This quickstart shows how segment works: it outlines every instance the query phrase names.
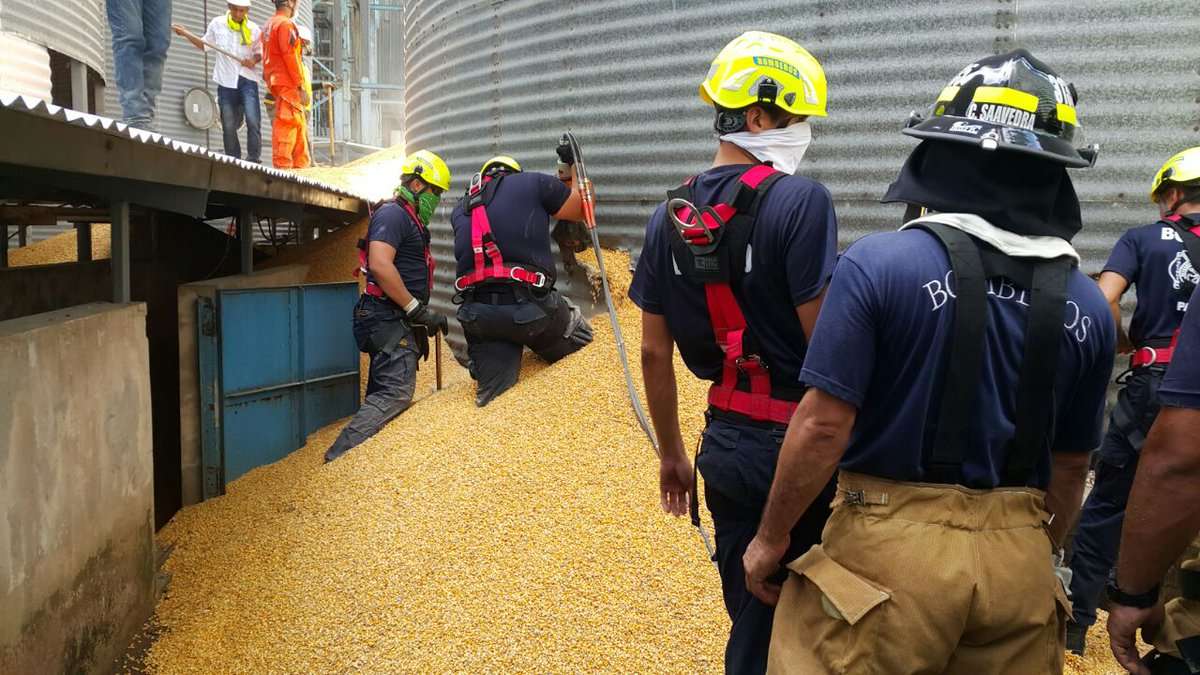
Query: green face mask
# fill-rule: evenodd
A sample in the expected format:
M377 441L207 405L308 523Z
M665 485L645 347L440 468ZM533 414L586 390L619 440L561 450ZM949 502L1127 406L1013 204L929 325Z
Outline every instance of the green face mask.
M414 207L417 211L418 218L423 225L428 225L440 202L440 196L429 190L423 192L419 195L413 195L410 189L402 185L396 188L395 193L396 197L405 201Z

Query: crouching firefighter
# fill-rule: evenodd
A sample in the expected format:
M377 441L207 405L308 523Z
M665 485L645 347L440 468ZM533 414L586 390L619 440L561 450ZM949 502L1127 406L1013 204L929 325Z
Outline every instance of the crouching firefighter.
M592 329L581 310L555 290L555 266L550 247L550 217L574 221L582 218L582 196L553 175L524 171L512 157L499 156L488 160L471 180L466 194L451 214L457 270L455 302L462 304L456 312L467 342L468 370L477 383L476 405L482 407L517 383L523 349L527 347L551 364L592 342Z
M978 60L961 71L940 94L929 119L914 116L904 133L922 139L884 198L937 212L908 222L899 232L870 235L850 246L837 265L799 377L809 388L789 426L762 522L745 556L748 586L765 602L777 603L769 670L781 673L1061 673L1068 599L1059 575L1058 547L1080 504L1090 451L1099 443L1105 394L1114 356L1115 328L1102 293L1077 267L1079 257L1069 241L1081 227L1079 203L1066 168L1090 166L1096 149L1075 150L1077 122L1074 88L1024 49ZM769 582L789 546L788 531L839 467L837 494L821 543L787 565L790 574L782 588Z
M360 408L324 455L326 463L333 460L377 433L381 428L412 404L419 358L428 358L430 338L448 331L448 320L428 306L433 281L434 261L430 248L429 222L437 207L441 194L450 186L451 174L443 160L429 150L421 150L408 157L402 165L401 183L393 199L372 212L366 239L359 242L361 270L366 276L365 290L354 310L353 331L360 350L370 355L370 368L366 395Z
M1155 223L1130 229L1118 240L1098 281L1121 333L1119 300L1131 284L1136 285L1137 301L1126 342L1134 347L1124 379L1099 455L1095 483L1082 510L1073 549L1071 590L1075 622L1068 628L1067 649L1083 654L1087 629L1096 621L1096 607L1116 557L1126 503L1137 467L1140 450L1159 410L1158 389L1173 353L1170 345L1184 315L1192 292L1200 280L1200 165L1200 148L1191 148L1172 157L1156 174L1149 197L1159 206L1161 219Z
M1178 578L1182 596L1159 605L1160 583L1169 568L1184 551L1189 541L1200 547L1200 492L1195 488L1200 475L1200 352L1200 292L1193 293L1176 342L1169 345L1175 352L1158 392L1162 407L1147 438L1129 497L1127 517L1121 535L1119 561L1108 583L1109 614L1108 627L1114 656L1127 671L1141 675L1195 675L1200 672L1200 559L1193 558L1182 563ZM1140 626L1143 639L1156 648L1140 660L1136 632Z
M717 55L700 87L700 98L715 108L715 129L720 139L712 166L672 191L651 217L628 295L642 310L642 359L644 384L661 451L660 490L664 511L699 522L695 474L681 438L673 353L677 345L684 363L697 377L711 381L705 429L696 462L715 529L717 563L726 608L732 622L725 654L725 671L731 673L762 673L765 669L774 608L753 597L745 588L742 555L757 527L787 423L803 392L797 382L807 343L836 259L837 223L830 195L824 185L794 174L811 138L808 117L826 115L826 79L818 61L793 40L770 33L748 32L734 39ZM818 500L793 529L793 557L817 542L833 492Z

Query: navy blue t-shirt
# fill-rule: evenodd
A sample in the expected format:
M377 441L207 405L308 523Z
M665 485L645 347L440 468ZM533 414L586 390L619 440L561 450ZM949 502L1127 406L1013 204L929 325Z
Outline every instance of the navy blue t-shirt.
M837 223L830 194L823 185L802 176L786 176L778 180L762 199L747 255L749 267L740 284L732 290L768 365L774 383L795 389L807 342L795 308L816 298L827 285L836 261ZM686 365L699 378L719 382L724 357L713 335L703 284L682 277L672 255L670 237L677 236L667 218L664 204L659 204L647 226L644 246L629 290L629 297L645 312L663 315ZM719 203L747 165L715 167L697 176L693 183L696 204Z
M425 241L420 230L406 209L395 201L386 203L375 211L371 217L367 236L368 246L370 241L379 241L387 243L396 249L394 263L408 292L422 302L428 302L430 293L425 253ZM375 282L374 276L368 270L367 281Z
M1162 405L1183 408L1200 409L1200 286L1191 297L1189 305L1192 309L1186 313L1171 362L1158 391L1158 397Z
M506 264L510 265L522 263L535 266L553 277L555 269L550 240L550 220L552 215L560 210L570 196L570 188L555 176L534 172L521 172L504 176L485 208L494 239ZM467 199L463 198L455 207L451 215L451 222L454 232L454 251L457 264L456 276L461 276L474 271L475 261L472 245L471 216L466 210Z
M1195 282L1200 282L1200 277L1187 259L1185 248L1177 232L1168 224L1160 222L1129 229L1118 241L1103 269L1120 275L1136 287L1137 301L1130 325L1130 339L1136 345L1141 345L1148 340L1170 338L1179 326L1187 306L1188 299L1179 289L1188 278Z
M851 246L841 258L823 302L800 380L856 406L859 412L841 468L888 479L907 481L923 481L922 456L932 445L954 316L953 276L945 249L935 237L920 229L866 236ZM1055 394L1053 449L1065 452L1087 452L1099 445L1106 393L1115 351L1115 327L1103 294L1093 281L1076 269L1069 276ZM1003 449L1015 430L1016 387L1022 358L1029 293L1001 277L988 280L989 312L980 396L976 399L962 473L965 486L989 489L998 486L1006 464ZM1030 485L1044 489L1049 480L1050 456L1039 459Z

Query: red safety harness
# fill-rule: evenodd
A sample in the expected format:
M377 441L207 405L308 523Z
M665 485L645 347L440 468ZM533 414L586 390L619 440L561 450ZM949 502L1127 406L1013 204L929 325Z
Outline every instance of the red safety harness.
M696 207L691 200L691 179L680 188L669 193L668 214L678 234L693 256L689 277L704 282L707 309L715 339L723 354L722 379L709 388L708 403L714 408L744 415L754 420L787 424L798 402L773 398L768 366L758 354L748 352L746 346L747 324L731 286L731 274L734 267L745 264L745 247L732 244L730 240L739 228L742 240L748 242L759 202L776 180L785 175L766 165L756 165L739 175L736 195L731 203L721 203L711 206ZM746 375L749 391L739 387L740 375ZM677 260L682 270L686 265ZM718 251L723 247L733 251Z
M404 208L416 226L422 238L424 249L424 254L427 271L428 291L432 293L436 262L431 251L431 237L426 227L422 224L414 207L406 201L398 198L394 201ZM368 241L360 238L357 243L359 262L359 266L354 272L354 276L358 277L360 273L364 275L368 274ZM364 292L374 297L384 299L388 299L383 289L373 281L367 280ZM375 208L370 208L370 214L373 218Z
M548 279L546 274L520 265L507 265L495 241L486 210L486 204L494 194L503 176L482 176L475 174L468 190L468 208L471 218L472 249L474 254L474 270L455 279L455 289L460 292L474 285L490 280L513 281L521 282L540 289L547 285Z
M1142 346L1135 350L1130 361L1130 368L1137 368L1160 364L1169 364L1172 358L1179 334L1178 328L1174 333L1168 346L1164 347ZM1200 241L1188 241L1189 236L1200 238L1200 225L1192 225L1192 221L1177 214L1173 214L1162 219L1174 227L1184 244L1189 260L1195 269L1200 269L1200 256L1194 256L1193 252L1197 250L1196 244Z

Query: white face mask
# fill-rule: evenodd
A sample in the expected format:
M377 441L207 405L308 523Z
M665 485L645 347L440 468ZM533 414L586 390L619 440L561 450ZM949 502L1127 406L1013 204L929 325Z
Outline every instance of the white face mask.
M764 163L771 163L775 169L786 174L794 174L812 139L811 125L805 121L780 129L772 129L756 133L743 131L720 136L720 140L733 143Z

